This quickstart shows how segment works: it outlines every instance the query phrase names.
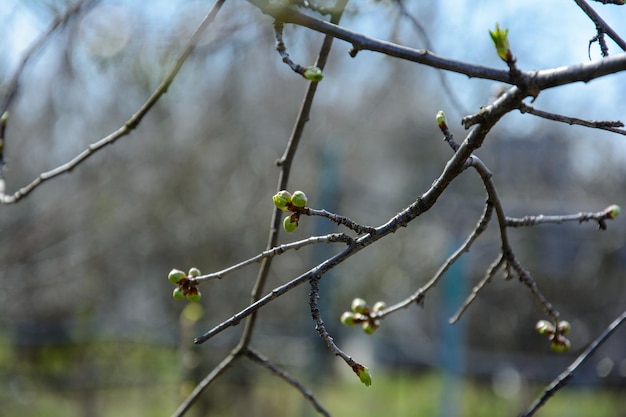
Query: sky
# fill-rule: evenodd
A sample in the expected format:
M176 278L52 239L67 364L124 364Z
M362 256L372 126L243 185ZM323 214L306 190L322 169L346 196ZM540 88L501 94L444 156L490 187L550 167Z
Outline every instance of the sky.
M428 29L434 52L454 59L502 68L506 66L497 58L487 31L495 26L496 22L509 29L509 36L512 49L522 70L534 70L573 64L588 60L588 43L596 32L593 24L575 4L573 0L528 0L517 2L440 0L435 2L413 0L404 2L415 18ZM141 30L153 42L169 42L174 18L200 19L211 3L200 1L172 0L151 0L148 8L143 0L100 0L81 22L81 40L103 56L113 56L121 50L131 38L133 25L141 25ZM587 119L604 120L626 120L626 106L615 107L626 94L626 83L621 75L605 77L586 86L574 85L543 92L535 104L538 108ZM5 78L16 67L24 51L45 28L53 17L48 8L32 6L51 3L62 10L63 1L5 0L0 12L0 35L3 39L0 50L4 66L0 66L0 77ZM355 0L350 3L350 10L357 13L348 13L342 23L350 29L362 32L369 36L386 39L397 35L397 39L411 47L422 48L425 42L407 21L395 32L391 22L394 16L392 9L372 0ZM450 74L446 76L463 108L474 111L487 100L493 85L476 81L470 89L465 76ZM592 2L593 6L618 33L626 34L626 6L603 5ZM617 142L626 140L617 135L588 130L582 134ZM344 82L358 84L371 75L366 70L346 78ZM534 124L526 118L514 126L521 131L532 131ZM108 42L102 45L98 43L98 31L109 34ZM595 43L591 48L591 59L600 59L599 47ZM610 53L619 53L619 48L608 39ZM358 59L366 65L372 58L362 53ZM616 145L625 155L626 146ZM244 3L243 0L231 0L231 3ZM447 113L453 116L455 110L451 108ZM189 33L196 22L189 24Z

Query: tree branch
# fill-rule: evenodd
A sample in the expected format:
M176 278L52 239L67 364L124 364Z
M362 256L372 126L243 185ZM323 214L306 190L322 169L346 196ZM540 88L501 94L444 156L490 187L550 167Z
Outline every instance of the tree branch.
M538 409L543 406L548 399L552 397L555 393L566 385L582 365L589 360L598 348L604 344L608 339L626 320L626 310L621 315L614 320L603 333L586 348L567 369L548 385L543 392L526 412L520 415L520 417L532 417Z
M213 21L223 4L225 0L216 0L210 11L195 30L185 47L178 57L173 68L169 72L158 87L137 112L126 121L123 126L107 136L92 144L86 149L66 163L52 170L40 174L37 178L27 185L11 195L4 194L0 194L0 203L5 204L9 204L16 203L42 184L60 175L71 172L75 167L83 162L91 156L108 145L112 144L121 138L127 135L136 128L143 118L165 93L176 76L184 63L193 50L202 33Z
M325 409L317 399L314 394L294 378L292 377L286 372L260 353L248 347L245 352L245 356L254 362L265 367L277 376L298 390L311 404L318 412L324 416L329 417L332 415Z

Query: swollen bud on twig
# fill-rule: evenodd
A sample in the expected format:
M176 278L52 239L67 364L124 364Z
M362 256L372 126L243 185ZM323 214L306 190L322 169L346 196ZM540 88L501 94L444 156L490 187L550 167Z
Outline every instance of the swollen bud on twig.
M362 327L363 331L367 334L372 334L378 329L379 325L379 321L377 320L368 320L364 322L363 321Z
M305 78L313 82L318 82L322 80L324 76L322 70L319 68L315 66L307 66L309 67L305 67L304 71L302 74Z
M192 302L196 302L200 300L201 298L201 293L196 288L194 292L191 292L186 295L186 297L187 299Z
M569 322L567 321L560 321L557 326L558 332L563 335L567 334L570 332L571 328L571 326Z
M372 308L372 311L375 313L382 312L387 307L385 302L381 301L377 301Z
M344 312L341 317L340 319L341 323L347 326L353 326L360 322L357 318L355 314L356 313L348 312Z
M286 190L282 190L273 196L273 201L276 207L283 211L289 211L288 206L290 203L291 205L292 198L291 194L287 191Z
M172 269L169 273L168 276L168 280L173 283L177 284L184 278L186 278L186 274L182 271L176 269Z
M296 215L292 215L287 217L286 217L283 222L283 227L285 231L289 233L293 232L297 229L298 225L298 216Z
M442 130L447 128L447 122L446 117L443 111L439 111L436 116L436 121L439 128L442 129Z
M192 277L197 277L201 275L200 269L193 267L189 269L188 275Z
M500 29L499 25L500 24L496 23L496 27L494 31L489 30L489 33L496 48L497 53L500 58L507 63L513 63L514 59L512 53L510 49L508 37L508 28L503 29L505 30Z
M298 190L294 192L291 199L291 203L295 206L300 208L305 207L308 201L307 197L304 192Z
M610 219L614 219L620 214L621 210L619 206L614 204L608 207L604 210L607 212L607 217Z
M536 324L535 328L539 334L547 336L551 336L554 332L554 326L549 321L545 320L541 320L536 323Z
M551 348L554 352L558 353L562 353L568 351L570 348L570 341L566 338L560 335L556 336L551 342Z
M368 368L364 366L360 365L355 369L353 368L357 374L360 380L365 386L369 386L372 384L372 380L371 375Z
M351 310L356 313L363 314L369 314L370 309L365 300L360 298L354 298L351 304Z
M183 289L179 287L176 287L173 292L173 298L177 300L181 300L186 297L185 296Z

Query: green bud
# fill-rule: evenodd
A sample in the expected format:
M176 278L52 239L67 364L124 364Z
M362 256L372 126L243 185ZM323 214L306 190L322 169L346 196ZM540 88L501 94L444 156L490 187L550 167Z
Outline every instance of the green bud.
M370 320L366 320L368 321L363 322L362 327L363 331L367 334L372 334L376 331L379 326L379 324L378 320L374 321Z
M298 217L296 216L294 217L293 215L285 218L283 222L283 227L285 231L289 233L293 232L297 229L298 225Z
M508 28L503 29L505 30L500 29L499 25L497 22L495 31L488 31L496 48L497 54L503 61L507 62L511 62L513 59L509 44L508 35Z
M357 321L356 316L353 312L344 312L341 316L340 320L342 324L346 325L347 326L352 326L356 325L359 321Z
M315 66L309 66L304 69L304 71L302 75L307 79L314 82L318 82L322 80L324 76L324 75L321 69Z
M537 322L535 327L538 333L542 335L551 336L554 332L554 326L549 321L545 320L541 320Z
M373 312L378 313L376 312L380 312L387 308L386 303L382 301L377 301L372 308Z
M200 269L193 267L189 269L188 275L192 277L197 277L201 275Z
M366 386L370 386L372 383L372 378L368 368L361 365L356 370L356 372L361 382Z
M180 287L176 287L173 292L173 298L176 300L181 300L186 297L185 296L183 291Z
M560 321L557 326L559 333L564 335L569 333L571 329L571 326L569 322L567 321Z
M614 219L620 214L621 210L620 206L614 204L606 208L608 218L610 219Z
M568 351L570 348L570 341L566 338L562 336L559 335L551 341L551 350L557 353L562 353Z
M370 309L365 300L360 298L356 298L352 300L351 306L351 310L356 313L365 314L369 314Z
M286 207L292 202L292 197L290 193L286 190L282 190L273 196L273 200L276 207L283 211L288 211L290 210Z
M436 122L440 129L443 129L447 127L447 124L446 117L443 111L439 111L436 116Z
M186 278L186 274L182 271L176 269L172 269L169 273L168 276L168 280L174 284L178 284L182 279Z
M194 292L188 293L186 296L187 300L191 302L196 302L200 300L201 298L201 293L196 288L196 291Z
M305 207L308 201L307 197L304 192L300 191L295 191L292 196L292 200L291 201L294 206L299 207Z

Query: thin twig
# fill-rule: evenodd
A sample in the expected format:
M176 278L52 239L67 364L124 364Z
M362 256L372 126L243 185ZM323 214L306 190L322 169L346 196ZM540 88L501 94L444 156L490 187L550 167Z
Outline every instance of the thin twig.
M88 1L80 0L69 6L63 14L56 17L39 37L33 42L29 46L23 54L16 68L3 87L3 93L2 102L0 105L0 114L4 114L9 108L19 88L19 84L20 78L26 66L40 48L44 46L56 29L66 22L86 4L94 2L94 0Z
M603 210L598 212L583 212L575 214L561 215L545 215L525 216L521 218L516 218L506 217L506 223L507 227L518 227L531 226L543 224L561 224L565 222L576 222L581 223L591 221L596 221L600 229L602 230L606 229L606 220L614 219L615 215L611 212L614 206L610 206Z
M419 50L372 38L349 30L339 26L302 13L292 8L276 3L269 3L263 0L248 0L262 12L286 23L293 23L343 40L352 44L351 56L355 56L359 50L368 50L381 53L389 56L422 64L428 66L458 73L472 77L485 79L523 86L525 90L532 90L530 96L536 96L541 90L581 81L587 82L594 79L621 71L626 70L626 54L618 54L601 60L564 67L532 71L521 71L513 78L510 70L504 70L477 65L443 57L426 50Z
M624 51L626 51L626 41L623 40L600 16L585 0L574 0L575 2L594 23L598 29L599 32L605 33Z
M573 117L565 116L536 109L533 107L522 102L520 105L519 109L521 113L527 113L546 119L566 123L570 125L577 125L604 130L623 135L626 135L626 129L618 129L624 126L624 123L618 120L616 121L597 121L591 120L591 121Z
M500 232L502 248L502 255L506 263L507 268L512 268L517 274L518 279L529 288L531 292L540 303L549 316L556 322L560 315L539 289L537 284L528 271L519 263L509 242L507 230L507 218L505 214L494 183L493 182L491 173L483 162L473 154L469 160L470 164L477 170L482 180L490 200L494 204L497 216Z
M626 310L621 315L614 320L601 335L590 344L576 359L572 364L545 388L543 392L526 412L520 415L520 417L530 417L534 415L537 410L541 407L558 391L566 385L582 365L588 361L598 348L608 340L611 336L626 320Z
M191 281L199 282L212 279L221 279L230 273L244 268L252 264L257 263L266 258L277 256L289 250L299 250L299 249L312 244L325 243L342 242L348 244L348 245L353 244L353 239L342 233L335 233L321 236L313 236L306 239L281 245L278 246L265 251L253 257L232 266L216 272L196 277Z
M230 367L239 356L237 352L232 352L227 356L195 387L193 391L181 404L171 417L182 417L191 407L199 397L200 394L207 388L221 375Z
M340 225L343 225L354 231L359 234L368 233L374 233L376 229L370 226L361 225L353 221L346 217L329 212L325 210L317 210L306 207L301 210L302 214L314 216L319 216L327 218L332 221Z
M178 57L173 67L165 77L153 93L135 114L134 114L125 122L123 126L107 136L90 145L83 151L66 163L52 170L40 174L37 178L27 185L11 195L3 194L0 195L0 203L5 204L10 204L15 203L29 194L40 185L60 175L71 172L75 167L108 145L112 144L121 138L127 135L136 128L143 118L165 93L176 76L184 63L195 47L202 33L213 21L225 1L226 0L216 0L209 12L195 30L187 44Z
M475 286L470 294L462 305L459 309L449 320L449 324L454 324L458 321L473 302L477 297L480 291L488 284L498 271L505 263L505 259L501 253L500 255L491 265L488 269L483 279Z
M344 361L359 377L359 371L363 369L365 366L357 362L336 345L333 338L328 332L321 317L321 313L318 306L319 294L319 276L315 275L310 278L309 282L311 289L309 295L309 301L312 317L315 323L315 328L332 353L344 360Z
M493 204L487 200L483 214L474 229L463 244L451 255L447 259L444 263L429 281L416 292L406 299L398 303L388 307L378 313L377 318L382 318L400 309L406 308L414 303L421 304L427 292L434 287L448 270L464 253L468 252L475 241L486 229L491 218L493 210Z
M260 353L249 347L245 350L245 356L254 362L263 366L292 386L296 388L311 404L319 413L327 417L331 416L328 410L325 409L317 399L314 394L298 381L281 368Z

